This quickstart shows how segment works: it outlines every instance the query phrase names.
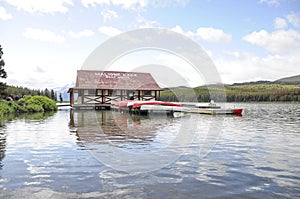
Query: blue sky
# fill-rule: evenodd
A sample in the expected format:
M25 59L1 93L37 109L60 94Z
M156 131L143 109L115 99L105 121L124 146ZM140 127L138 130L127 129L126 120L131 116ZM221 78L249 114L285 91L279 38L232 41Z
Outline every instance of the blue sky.
M51 88L63 86L75 81L76 70L80 69L87 56L101 43L117 34L141 28L161 28L173 30L190 38L199 44L209 55L217 68L223 83L229 83L262 80L275 80L282 77L300 74L300 2L296 0L245 0L241 1L231 0L125 0L44 0L37 1L32 0L0 0L0 42L4 51L3 59L6 63L5 68L9 76L5 81L9 84L42 89L46 87ZM161 55L166 63L175 63L173 56ZM196 80L191 86L197 86Z

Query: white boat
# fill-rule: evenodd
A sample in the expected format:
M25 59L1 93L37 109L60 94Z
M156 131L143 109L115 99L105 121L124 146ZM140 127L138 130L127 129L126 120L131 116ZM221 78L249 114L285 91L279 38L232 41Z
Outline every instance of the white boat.
M181 112L189 112L190 110L190 108L179 106L170 106L154 105L141 105L140 107L140 111L164 111Z

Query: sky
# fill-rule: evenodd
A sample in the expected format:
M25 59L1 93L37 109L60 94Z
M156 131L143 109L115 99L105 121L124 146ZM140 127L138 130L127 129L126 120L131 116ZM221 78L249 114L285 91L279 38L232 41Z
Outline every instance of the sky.
M300 74L300 0L245 0L241 1L231 0L95 0L0 0L0 43L4 53L3 57L8 78L4 80L7 84L38 89L62 87L75 82L76 71L80 69L90 53L105 41L121 33L144 28L159 28L171 30L188 37L199 45L207 54L214 64L223 83L228 84L238 82L244 82L262 80L272 81L284 77ZM183 63L176 57L166 53L154 52L146 52L143 56L153 57L142 64L178 65ZM194 79L192 75L186 75L191 86L197 86L198 81ZM129 57L123 60L123 65L133 65L134 60Z

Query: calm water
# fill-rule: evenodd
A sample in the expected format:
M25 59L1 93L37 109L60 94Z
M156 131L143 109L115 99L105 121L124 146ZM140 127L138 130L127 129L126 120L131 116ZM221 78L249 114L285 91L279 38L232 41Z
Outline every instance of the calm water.
M0 198L184 198L300 198L300 104L237 104L234 106L244 108L243 117L225 116L191 115L175 118L164 115L151 115L147 117L132 116L110 111L85 111L71 112L67 110L48 115L40 114L13 118L1 123L0 132Z

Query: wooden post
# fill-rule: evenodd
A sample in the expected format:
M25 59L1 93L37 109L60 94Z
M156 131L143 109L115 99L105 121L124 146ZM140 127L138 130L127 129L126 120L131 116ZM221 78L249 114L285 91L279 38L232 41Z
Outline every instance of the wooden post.
M160 97L160 91L156 91L155 93L155 97L157 101Z
M73 106L74 102L74 93L72 88L70 91L70 106Z

